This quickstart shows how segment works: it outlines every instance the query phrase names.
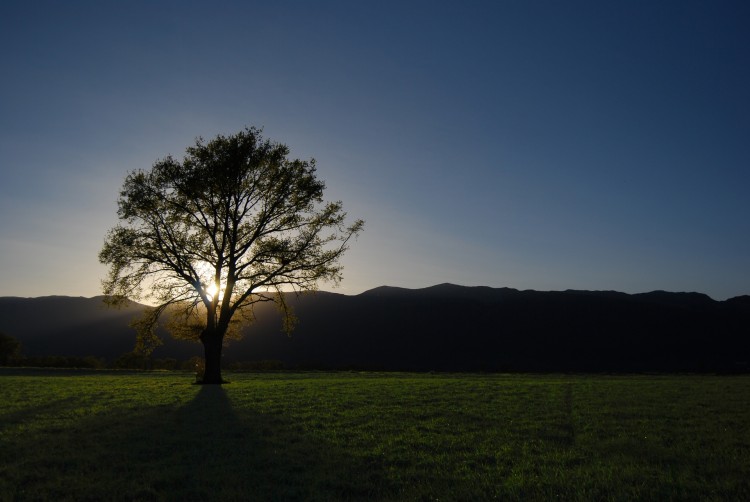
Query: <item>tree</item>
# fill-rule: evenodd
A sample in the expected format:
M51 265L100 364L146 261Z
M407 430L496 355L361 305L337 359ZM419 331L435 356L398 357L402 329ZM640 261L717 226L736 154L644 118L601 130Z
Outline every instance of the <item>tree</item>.
M0 333L0 365L4 366L9 364L15 360L20 355L21 343L16 339L3 333Z
M291 330L294 319L285 301L284 291L314 291L322 280L337 283L343 278L340 260L352 238L360 233L364 221L357 220L347 225L341 202L327 202L323 200L324 183L316 177L315 160L290 160L288 146L263 138L258 128L247 128L235 135L219 136L208 142L199 137L181 162L169 156L156 162L149 171L137 170L127 175L118 200L119 224L109 231L98 259L110 268L103 287L108 303L116 305L147 296L155 305L137 323L137 349L148 354L160 343L154 332L159 318L168 310L172 321L169 328L174 337L198 339L203 345L205 357L204 383L221 383L221 353L225 340L236 334L239 326L253 320L253 306L260 302L275 302L285 314L285 327Z

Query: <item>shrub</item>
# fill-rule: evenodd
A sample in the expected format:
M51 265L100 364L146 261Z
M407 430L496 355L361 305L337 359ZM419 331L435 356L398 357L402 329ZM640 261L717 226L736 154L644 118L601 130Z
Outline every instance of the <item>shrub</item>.
M259 360L257 361L250 361L234 362L229 365L229 369L235 371L266 371L283 370L285 367L283 362L279 360Z

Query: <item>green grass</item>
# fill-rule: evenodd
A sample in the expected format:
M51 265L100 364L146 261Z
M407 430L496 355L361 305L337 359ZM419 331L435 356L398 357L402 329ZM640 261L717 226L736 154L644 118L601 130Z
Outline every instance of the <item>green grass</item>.
M59 372L41 373L5 369L0 374L0 500L624 500L750 500L750 377L684 376L457 375L350 373L227 374L232 383L223 387L191 385L191 375L179 373L128 374Z

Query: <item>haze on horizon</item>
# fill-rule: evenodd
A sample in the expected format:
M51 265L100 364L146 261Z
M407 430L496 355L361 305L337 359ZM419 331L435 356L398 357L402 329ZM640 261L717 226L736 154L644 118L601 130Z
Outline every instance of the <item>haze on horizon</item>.
M316 158L328 199L341 199L350 217L366 219L365 230L344 259L344 281L337 292L353 294L382 285L416 288L442 283L544 290L699 291L719 300L750 293L750 34L750 4L740 1L595 2L390 2L277 2L270 6L238 2L11 2L0 4L0 52L3 61L0 97L0 296L98 295L105 270L96 259L107 230L116 224L116 197L128 170L145 168L169 154L180 157L195 138L235 133L246 126L263 126L265 136L289 145L295 158Z

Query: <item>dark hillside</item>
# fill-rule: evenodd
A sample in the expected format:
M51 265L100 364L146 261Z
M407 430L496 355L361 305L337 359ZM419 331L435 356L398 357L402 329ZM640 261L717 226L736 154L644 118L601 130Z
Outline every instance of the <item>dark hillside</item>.
M300 322L290 338L281 331L281 318L272 305L262 305L257 312L257 322L246 330L245 339L230 344L224 355L226 362L277 359L289 367L467 371L485 370L576 371L747 371L750 358L750 297L745 296L719 302L699 293L670 293L661 291L632 295L610 291L570 291L552 292L522 291L506 288L466 287L445 284L417 290L382 287L354 296L326 293L288 296ZM32 299L0 298L0 330L21 340L26 355L94 355L111 359L133 348L134 331L126 325L143 307L135 304L124 310L106 309L99 299L49 297ZM184 359L201 353L201 345L167 339L153 356Z
M749 350L750 303L739 298L720 303L700 294L658 292L636 295L613 292L570 291L560 292L543 292L442 285L421 290L378 288L357 296L317 295L289 299L301 320L291 339L277 337L280 320L270 312L263 315L244 341L227 351L227 358L277 358L293 365L319 365L428 370L702 371L733 371L746 370Z
M95 355L101 357L114 357L133 349L133 331L127 324L143 309L140 305L132 304L122 309L109 309L102 303L102 297L89 298L77 297L50 296L35 298L22 298L10 297L0 298L0 330L20 340L25 354L36 356L59 355Z
M120 309L109 308L103 302L103 297L86 298L80 297L50 296L36 298L0 297L0 330L21 341L23 354L29 356L50 356L54 355L75 356L94 356L112 360L125 353L133 350L135 333L128 324L140 315L145 306L133 302ZM201 352L198 345L165 338L165 346L157 349L154 357L173 357L188 358Z

